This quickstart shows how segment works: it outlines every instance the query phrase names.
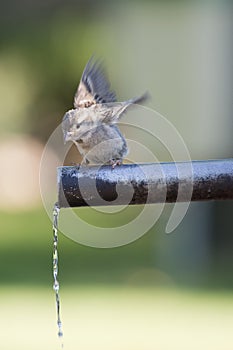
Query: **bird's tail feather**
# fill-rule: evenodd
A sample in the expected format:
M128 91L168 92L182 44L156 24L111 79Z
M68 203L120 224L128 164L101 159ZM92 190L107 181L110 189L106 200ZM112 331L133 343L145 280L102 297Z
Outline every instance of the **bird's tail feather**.
M138 97L135 97L127 101L126 102L127 105L134 104L139 104L143 103L147 100L150 98L148 97L150 97L148 92L145 92L144 94Z

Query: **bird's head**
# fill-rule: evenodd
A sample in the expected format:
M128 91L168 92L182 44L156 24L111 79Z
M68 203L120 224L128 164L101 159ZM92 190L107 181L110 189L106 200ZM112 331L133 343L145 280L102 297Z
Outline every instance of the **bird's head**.
M81 108L76 108L78 109L74 109L70 110L64 115L62 123L62 127L64 139L64 143L68 142L69 141L77 141L84 137L88 133L92 130L97 126L97 121L93 120L90 115L90 108L89 110Z

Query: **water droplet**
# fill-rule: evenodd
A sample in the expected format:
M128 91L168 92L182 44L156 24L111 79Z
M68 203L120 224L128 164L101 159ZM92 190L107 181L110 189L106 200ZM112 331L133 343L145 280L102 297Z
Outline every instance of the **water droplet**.
M57 317L58 333L59 338L63 337L62 324L60 314L60 304L59 287L59 283L57 278L58 276L58 222L60 209L58 203L55 203L53 211L53 278L54 280L53 284L53 288L55 292L56 302ZM63 347L63 342L62 344L62 349Z

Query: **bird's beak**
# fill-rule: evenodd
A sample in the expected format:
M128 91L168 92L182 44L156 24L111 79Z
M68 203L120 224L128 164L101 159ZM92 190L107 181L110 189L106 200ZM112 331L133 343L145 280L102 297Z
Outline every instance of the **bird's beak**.
M72 136L71 138L72 134L71 136L72 133L70 132L66 132L64 135L64 144L68 143L67 142L72 140Z

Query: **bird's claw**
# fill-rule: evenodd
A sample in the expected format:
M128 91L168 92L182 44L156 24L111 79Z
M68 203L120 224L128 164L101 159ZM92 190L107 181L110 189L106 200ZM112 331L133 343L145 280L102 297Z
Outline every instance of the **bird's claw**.
M110 163L111 167L112 165L112 169L114 169L117 165L121 165L122 164L122 160L121 159L117 159L115 160L111 160Z

